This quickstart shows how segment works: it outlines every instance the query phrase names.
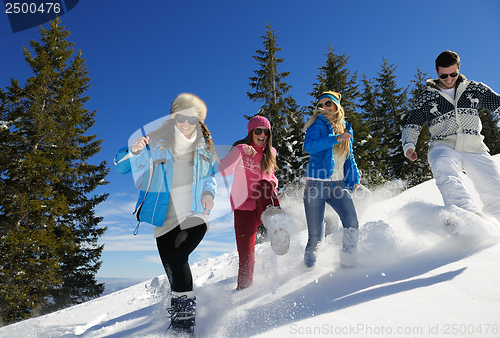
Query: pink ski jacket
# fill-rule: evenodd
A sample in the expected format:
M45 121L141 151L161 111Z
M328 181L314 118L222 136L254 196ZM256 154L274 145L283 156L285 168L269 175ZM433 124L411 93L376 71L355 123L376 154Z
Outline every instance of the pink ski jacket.
M252 147L258 152L253 156L249 156L244 153L243 148L244 144L236 145L226 157L221 160L219 170L222 176L230 176L234 171L234 175L230 198L232 210L238 209L241 210L254 210L256 207L256 201L248 198L254 193L257 184L261 180L266 180L273 183L276 195L277 194L278 180L273 172L267 174L261 170L260 164L262 159L264 147L255 146L252 142ZM277 152L273 147L272 151L275 157Z

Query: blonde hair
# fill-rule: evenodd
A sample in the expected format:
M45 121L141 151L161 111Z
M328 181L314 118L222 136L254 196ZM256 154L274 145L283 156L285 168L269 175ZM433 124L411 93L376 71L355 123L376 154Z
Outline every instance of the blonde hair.
M302 131L306 131L313 123L320 114L328 116L335 116L334 120L331 117L327 119L331 125L334 133L338 135L343 133L347 131L344 118L345 115L343 107L339 104L337 110L333 113L321 108L316 107L315 111L313 115L305 125ZM339 156L343 156L347 157L349 153L350 147L350 140L345 140L333 146L333 154Z

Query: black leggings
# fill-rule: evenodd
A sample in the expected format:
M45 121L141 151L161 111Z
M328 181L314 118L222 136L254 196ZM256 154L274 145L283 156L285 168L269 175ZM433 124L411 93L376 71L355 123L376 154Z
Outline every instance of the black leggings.
M183 230L178 226L172 230L156 239L157 245L161 260L170 283L171 290L177 292L185 292L193 290L193 280L188 260L189 256L203 239L207 229L207 225L203 222L202 224Z

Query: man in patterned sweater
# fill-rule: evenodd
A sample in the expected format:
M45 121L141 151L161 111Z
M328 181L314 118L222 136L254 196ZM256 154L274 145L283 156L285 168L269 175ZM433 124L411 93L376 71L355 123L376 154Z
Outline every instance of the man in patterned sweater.
M496 114L500 114L500 96L483 83L467 80L460 72L460 59L457 53L450 51L443 51L435 61L438 80L427 79L427 89L416 99L402 134L403 149L406 157L413 162L417 159L415 146L423 125L427 123L430 135L428 159L433 174L446 206L454 205L482 216L480 208L474 203L458 173L465 171L468 177L472 180L484 206L483 211L492 215L500 221L500 170L492 159L484 142L481 133L482 125L477 108L483 108Z

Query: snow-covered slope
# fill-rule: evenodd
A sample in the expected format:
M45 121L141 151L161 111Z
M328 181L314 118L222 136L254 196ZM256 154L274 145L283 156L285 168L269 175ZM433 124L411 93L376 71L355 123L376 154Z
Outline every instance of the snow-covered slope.
M342 234L338 229L324 240L316 268L306 269L302 262L303 252L307 237L300 193L282 200L282 204L296 221L297 229L293 235L289 254L279 257L273 254L268 242L257 247L254 285L248 289L236 292L237 255L234 251L192 265L198 304L196 333L198 337L332 337L500 337L500 225L494 220L487 222L474 215L443 207L441 198L433 180L429 181L388 200L373 203L361 220L361 233L358 268L340 269L338 249ZM0 328L0 337L163 337L169 322L165 309L168 305L168 282L163 275L151 280L89 302L41 317ZM444 225L445 219L453 218L458 225L458 235L449 234Z

